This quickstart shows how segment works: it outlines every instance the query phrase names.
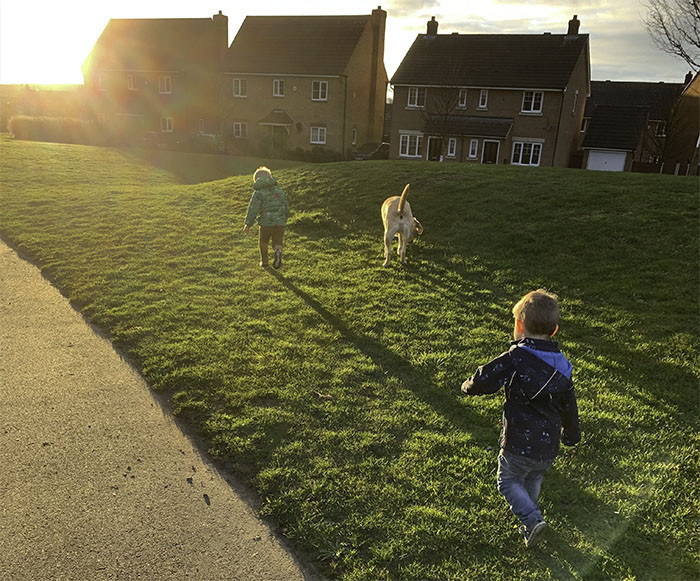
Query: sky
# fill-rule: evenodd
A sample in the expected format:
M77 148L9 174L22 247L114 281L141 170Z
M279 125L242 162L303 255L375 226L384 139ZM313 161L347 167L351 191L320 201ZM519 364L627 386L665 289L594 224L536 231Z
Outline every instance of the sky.
M682 82L689 69L685 62L664 53L654 46L645 29L643 19L647 11L641 0L383 0L382 7L387 13L384 62L390 79L418 34L426 33L426 23L433 15L439 23L438 33L472 33L565 34L569 20L576 13L581 23L580 32L590 34L591 80ZM246 0L62 0L0 0L0 84L83 84L81 65L110 18L205 18L222 11L229 19L229 44L247 15L313 15L369 14L381 0L368 3L331 0L265 0L261 2Z

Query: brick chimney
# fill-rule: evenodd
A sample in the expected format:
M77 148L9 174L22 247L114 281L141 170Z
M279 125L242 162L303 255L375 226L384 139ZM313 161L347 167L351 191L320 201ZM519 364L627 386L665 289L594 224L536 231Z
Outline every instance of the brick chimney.
M216 37L216 42L218 49L218 57L220 62L222 60L228 49L228 17L222 14L222 10L219 10L218 14L213 15L213 19Z
M379 80L380 67L383 66L384 58L385 36L385 29L387 14L379 5L376 9L372 10L371 16L372 36L373 34L372 50L371 75L369 97L369 111L368 120L370 129L373 125L375 120L375 102L378 96L378 91L386 92L386 87L383 83L380 87Z
M427 22L427 35L432 36L433 36L437 35L438 27L438 23L435 18L435 16L432 16L431 20Z
M579 33L580 22L577 17L577 15L574 15L572 21L571 19L568 23L568 30L567 35L578 35Z

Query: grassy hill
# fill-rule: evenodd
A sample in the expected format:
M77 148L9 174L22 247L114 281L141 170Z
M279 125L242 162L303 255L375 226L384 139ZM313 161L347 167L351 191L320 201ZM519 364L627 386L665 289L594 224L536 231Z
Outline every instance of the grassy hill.
M287 168L275 172L294 206L281 272L259 269L256 240L240 233L251 190L251 172L214 182L191 184L189 168L202 168L201 157L181 158L177 173L113 149L2 141L0 206L2 238L34 259L50 279L138 365L152 387L170 393L177 413L208 438L211 454L247 480L259 494L261 510L329 576L349 580L590 579L693 579L698 574L698 296L698 179L671 176L615 174L569 170L398 162L355 162ZM559 294L563 312L558 342L572 362L583 431L581 445L563 451L544 481L541 503L552 528L542 549L527 551L518 536L516 522L494 485L502 396L462 399L458 387L477 367L507 348L512 328L511 306L524 292L543 286ZM409 199L426 232L408 251L409 266L382 268L381 201L411 183Z

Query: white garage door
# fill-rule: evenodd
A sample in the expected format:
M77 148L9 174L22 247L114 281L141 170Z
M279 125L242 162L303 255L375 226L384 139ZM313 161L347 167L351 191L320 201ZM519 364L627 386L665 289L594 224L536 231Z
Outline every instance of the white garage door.
M626 152L598 151L591 150L589 154L587 165L587 169L603 171L624 171L626 158Z

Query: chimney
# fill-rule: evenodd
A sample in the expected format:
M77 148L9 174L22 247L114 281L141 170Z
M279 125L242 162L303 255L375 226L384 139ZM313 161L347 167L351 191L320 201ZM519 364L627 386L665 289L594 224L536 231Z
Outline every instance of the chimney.
M221 61L228 49L228 17L222 14L222 10L219 10L218 14L213 15L214 29L215 27L216 42L218 50L218 59Z
M437 35L438 27L438 22L435 20L435 16L432 16L431 20L427 23L427 35L432 36L433 36Z
M687 86L691 82L693 78L693 74L692 71L689 71L686 75L685 77L684 84L685 85Z
M568 30L567 35L578 35L579 33L580 22L577 17L577 15L574 15L572 21L571 19L568 23Z
M376 100L381 99L382 106L386 96L386 86L384 82L380 83L380 74L383 70L385 39L385 29L387 14L379 5L376 9L372 10L371 17L372 35L372 51L371 74L369 95L368 122L371 140L376 140L381 141L381 135L382 129L377 129L380 133L376 136L373 129L375 122Z

